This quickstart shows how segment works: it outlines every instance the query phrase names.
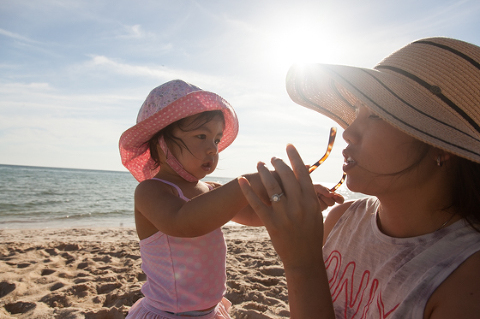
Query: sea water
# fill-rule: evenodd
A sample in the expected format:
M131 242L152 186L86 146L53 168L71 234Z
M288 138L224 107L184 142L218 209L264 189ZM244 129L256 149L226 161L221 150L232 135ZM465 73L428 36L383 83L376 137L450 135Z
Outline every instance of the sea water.
M54 168L6 165L0 165L0 229L39 228L94 227L134 227L133 202L133 193L138 183L129 172ZM337 191L347 199L354 199L364 196L350 192L343 186ZM226 177L207 177L206 180L224 184L233 179Z

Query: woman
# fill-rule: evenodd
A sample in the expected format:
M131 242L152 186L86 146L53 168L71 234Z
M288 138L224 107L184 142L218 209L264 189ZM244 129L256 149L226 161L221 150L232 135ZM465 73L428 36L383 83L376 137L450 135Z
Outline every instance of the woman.
M344 66L322 65L293 66L287 77L287 91L295 102L319 112L333 119L345 129L343 136L348 145L343 154L345 159L344 168L349 189L373 196L333 207L323 225L320 203L314 195L308 173L299 155L291 144L287 149L293 171L280 159L273 159L272 163L281 178L283 189L261 163L258 169L269 195L284 193L280 200L269 206L261 202L243 178L240 183L245 195L269 231L272 241L284 264L288 285L292 318L479 318L480 307L480 163L480 47L449 38L430 38L413 42L386 58L372 70Z

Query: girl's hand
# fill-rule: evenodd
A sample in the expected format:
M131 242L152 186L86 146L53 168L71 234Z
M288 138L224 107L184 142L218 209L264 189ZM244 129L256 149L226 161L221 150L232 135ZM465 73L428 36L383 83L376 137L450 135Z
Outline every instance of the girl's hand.
M322 186L323 185L313 184L314 188L318 198L319 198L321 205L323 210L338 203L339 204L343 204L344 202L344 197L340 194L333 192L330 191L329 188Z
M262 163L258 164L257 168L263 184L270 198L275 194L283 194L277 202L273 202L269 205L264 203L251 188L247 180L243 178L239 178L239 184L245 196L266 227L276 250L283 262L285 269L296 269L316 267L323 262L322 252L323 230L323 219L322 210L329 205L333 205L335 196L329 195L329 191L319 186L314 187L304 163L293 145L287 145L287 153L292 166L291 170L281 159L272 158L272 164L283 186L283 190L273 175Z

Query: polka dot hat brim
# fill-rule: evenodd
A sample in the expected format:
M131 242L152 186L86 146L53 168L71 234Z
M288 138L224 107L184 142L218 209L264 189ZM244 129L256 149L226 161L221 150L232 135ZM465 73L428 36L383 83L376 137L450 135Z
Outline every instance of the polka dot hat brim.
M160 167L155 168L155 163L151 157L148 142L157 132L180 119L207 111L218 110L222 110L225 121L225 127L222 140L219 144L219 152L223 150L234 141L238 133L239 126L237 117L235 112L228 102L216 94L211 92L201 90L189 93L184 96L177 99L165 106L152 115L140 121L134 126L123 133L119 142L120 153L123 164L139 182L153 177L159 172ZM141 113L138 118L141 119Z

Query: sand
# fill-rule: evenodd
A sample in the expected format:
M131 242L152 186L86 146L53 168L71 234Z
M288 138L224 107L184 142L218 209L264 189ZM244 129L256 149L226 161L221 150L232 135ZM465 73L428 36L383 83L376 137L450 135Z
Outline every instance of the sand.
M145 276L142 271L137 237L134 228L74 228L72 229L42 229L0 230L0 318L26 318L33 319L58 318L119 319L125 317L133 303L143 296L140 289L145 280ZM229 225L223 228L228 247L227 266L227 291L226 296L233 304L230 313L232 318L289 318L286 283L281 263L272 246L266 230L262 227L248 227Z

